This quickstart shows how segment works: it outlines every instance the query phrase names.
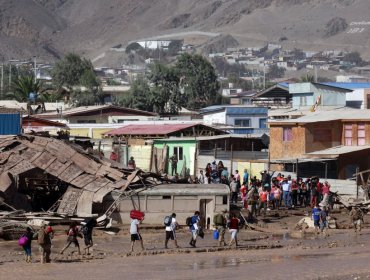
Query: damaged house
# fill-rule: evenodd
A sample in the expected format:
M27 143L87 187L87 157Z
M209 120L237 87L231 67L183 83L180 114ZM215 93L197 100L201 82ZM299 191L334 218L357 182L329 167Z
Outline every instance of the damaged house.
M94 213L93 206L101 203L106 195L112 192L123 194L124 190L138 187L149 186L158 182L154 177L148 182L150 176L155 174L144 174L139 170L132 171L117 168L110 160L90 154L77 145L51 138L27 135L18 136L1 136L0 141L0 200L5 202L17 209L22 209L28 211L45 211L49 209L54 212L71 216L76 215L82 217L88 217ZM114 211L115 207L111 205L110 212ZM136 187L135 182L140 182Z

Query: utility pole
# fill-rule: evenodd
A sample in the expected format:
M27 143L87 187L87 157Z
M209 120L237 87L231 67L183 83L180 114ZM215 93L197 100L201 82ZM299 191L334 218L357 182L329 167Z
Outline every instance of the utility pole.
M9 60L9 90L11 86L11 72L12 70L11 63Z
M1 91L1 100L3 97L3 89L4 85L3 83L4 73L3 68L4 66L2 62L1 67L1 85L0 83Z
M37 68L36 60L36 56L34 56L34 81L36 84L37 80L37 69L36 66Z

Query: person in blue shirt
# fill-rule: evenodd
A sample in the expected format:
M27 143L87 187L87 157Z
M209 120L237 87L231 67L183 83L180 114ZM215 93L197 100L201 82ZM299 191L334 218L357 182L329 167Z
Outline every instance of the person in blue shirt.
M318 232L320 225L320 215L321 209L317 206L319 205L315 205L313 209L312 210L312 220L314 221L314 225L316 233L319 233L319 230Z
M247 170L248 169L244 169L243 180L243 185L244 185L248 187L249 174Z
M199 211L195 211L194 215L193 215L191 220L191 224L189 227L189 231L191 231L192 235L192 237L189 244L193 247L196 247L196 240L198 235L199 225L200 218L199 217L200 213Z

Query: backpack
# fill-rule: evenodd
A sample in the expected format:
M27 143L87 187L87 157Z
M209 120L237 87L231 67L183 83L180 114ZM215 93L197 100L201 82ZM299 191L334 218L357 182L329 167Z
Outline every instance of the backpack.
M192 216L191 218L190 216L186 218L186 225L188 226L192 226L193 225L192 220Z
M23 246L22 247L26 245L28 241L28 237L24 234L19 238L18 242L19 246Z
M172 222L172 217L170 216L166 216L164 219L164 225L166 226L170 226Z
M84 236L88 234L89 230L89 229L85 224L81 229L81 231Z
M42 245L45 244L46 234L44 229L41 229L38 233L38 244Z
M222 215L223 214L217 214L214 216L213 223L218 226L224 225L224 219Z

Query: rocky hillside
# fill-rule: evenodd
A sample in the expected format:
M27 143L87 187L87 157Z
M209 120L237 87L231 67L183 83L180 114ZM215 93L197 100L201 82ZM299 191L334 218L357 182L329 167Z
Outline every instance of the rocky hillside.
M122 54L110 51L110 47L122 44L124 47L129 41L151 37L184 38L186 42L193 43L208 51L222 47L235 46L260 46L268 42L278 43L288 48L299 48L313 50L331 50L335 49L360 51L365 59L370 57L369 43L370 33L370 2L366 0L204 0L150 0L16 0L0 0L0 54L4 61L14 58L25 59L35 55L43 60L52 61L57 59L67 52L75 52L91 58L96 65L120 65Z

